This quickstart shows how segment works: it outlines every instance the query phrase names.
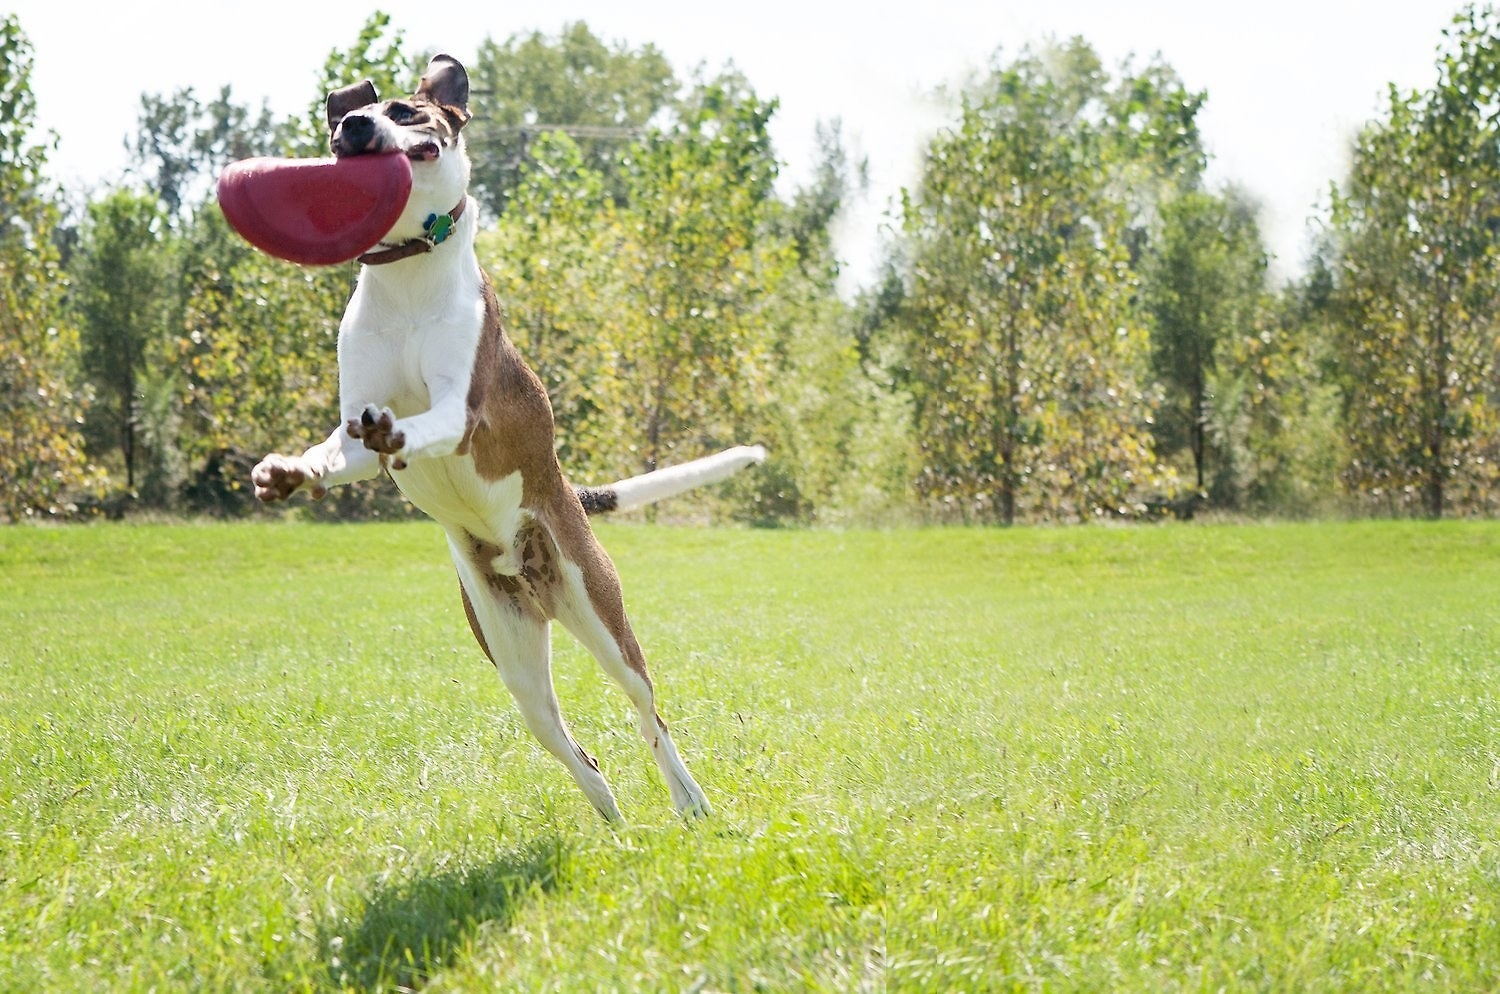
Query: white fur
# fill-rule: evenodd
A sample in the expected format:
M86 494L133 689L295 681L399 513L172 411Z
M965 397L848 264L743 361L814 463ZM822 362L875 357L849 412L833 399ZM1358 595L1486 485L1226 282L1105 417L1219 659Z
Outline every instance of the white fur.
M705 457L619 481L611 485L617 499L616 511L630 511L727 478L742 468L763 462L767 453L762 445L736 447Z

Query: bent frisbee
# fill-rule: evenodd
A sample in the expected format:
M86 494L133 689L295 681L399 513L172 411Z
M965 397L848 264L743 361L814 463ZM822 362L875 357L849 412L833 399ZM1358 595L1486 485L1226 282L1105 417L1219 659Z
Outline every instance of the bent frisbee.
M231 163L220 176L217 189L219 202L228 223L251 244L274 257L305 265L331 265L351 261L377 244L399 218L412 191L411 163L400 153L335 158L301 159L258 157Z

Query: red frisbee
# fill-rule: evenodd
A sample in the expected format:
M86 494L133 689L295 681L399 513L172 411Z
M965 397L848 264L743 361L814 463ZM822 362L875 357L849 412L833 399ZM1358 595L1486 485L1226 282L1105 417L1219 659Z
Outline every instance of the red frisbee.
M377 244L399 218L410 195L412 184L411 164L402 154L374 154L342 158L296 159L261 157L234 162L225 169L218 181L218 201L229 224L252 245L278 258L305 265L330 265L350 261Z

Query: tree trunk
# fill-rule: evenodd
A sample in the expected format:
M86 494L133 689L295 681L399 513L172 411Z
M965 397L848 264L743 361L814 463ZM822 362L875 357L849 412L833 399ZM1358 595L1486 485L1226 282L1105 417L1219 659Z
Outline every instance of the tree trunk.
M1429 407L1427 431L1427 461L1424 500L1426 515L1435 521L1443 516L1445 476L1443 461L1445 457L1447 356L1446 351L1446 336L1443 319L1441 315L1436 323L1433 395Z
M127 413L122 430L121 449L125 465L127 480L127 490L133 493L135 489L134 458L135 452L133 414Z
M1430 385L1425 430L1426 436L1426 460L1424 488L1424 508L1428 518L1435 520L1442 518L1444 507L1444 467L1447 413L1446 387L1448 375L1447 336L1446 327L1450 297L1447 278L1440 271L1437 275L1437 303L1433 323L1433 336L1431 344L1433 377ZM1441 266L1448 253L1439 253L1437 262Z
M1191 408L1190 444L1195 467L1197 491L1202 494L1205 490L1205 450L1206 444L1204 386L1202 375L1194 376L1192 387Z
M1012 526L1015 518L1017 474L1015 470L1016 444L1016 431L1018 418L1017 399L1019 388L1019 371L1018 334L1013 322L1007 332L1006 369L1005 373L1006 391L1005 396L996 398L1001 409L1000 438L996 440L996 448L1001 458L999 486L999 515L1001 524L1007 527ZM992 392L999 390L999 377L991 375Z
M121 449L125 464L127 479L127 490L133 494L135 490L136 419L137 403L133 368L127 367L124 381ZM133 363L133 356L128 357Z

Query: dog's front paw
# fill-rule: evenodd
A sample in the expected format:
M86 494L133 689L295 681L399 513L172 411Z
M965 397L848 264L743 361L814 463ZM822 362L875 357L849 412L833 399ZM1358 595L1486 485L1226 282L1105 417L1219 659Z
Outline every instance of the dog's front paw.
M350 418L346 425L349 436L361 440L367 449L389 456L396 456L392 463L394 469L404 469L406 464L399 456L405 445L405 433L395 428L395 416L389 408L378 408L373 404L367 406L359 418Z
M287 499L300 488L312 481L311 495L316 499L321 499L326 492L306 466L301 459L274 453L266 456L252 469L251 477L257 499L267 503Z

